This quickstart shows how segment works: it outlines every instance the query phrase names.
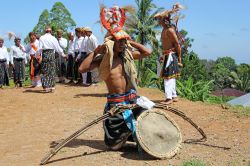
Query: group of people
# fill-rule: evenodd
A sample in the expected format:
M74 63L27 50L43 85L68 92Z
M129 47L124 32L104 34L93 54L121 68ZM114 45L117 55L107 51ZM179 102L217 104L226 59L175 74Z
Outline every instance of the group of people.
M13 71L15 86L21 87L25 78L25 66L29 61L30 71L30 77L32 81L32 87L43 87L45 92L52 92L55 88L55 82L64 83L84 84L82 86L88 86L91 84L95 84L99 82L98 74L97 70L87 72L80 74L78 70L81 63L91 51L92 53L98 45L98 39L92 34L92 30L88 27L75 29L75 34L72 32L67 33L68 40L63 37L63 31L59 29L54 37L51 27L47 26L45 29L45 34L41 36L41 37L34 32L29 32L29 42L26 46L22 46L20 37L15 37L14 41L15 45L10 48L10 53L4 45L4 39L0 37L0 61L1 65L0 70L0 88L4 85L9 86L9 76L8 69L10 65Z
M40 85L40 76L41 78L41 83L45 91L52 91L55 85L56 74L61 82L64 76L71 81L79 81L79 70L84 86L90 83L87 78L91 75L93 84L102 79L106 84L108 90L107 103L103 112L106 113L112 108L117 105L135 104L137 99L137 72L134 60L149 57L152 51L143 45L131 40L131 38L123 29L126 18L124 9L114 5L113 8L101 8L100 18L102 25L106 28L108 33L105 37L105 42L99 46L97 40L90 28L75 28L75 34L68 33L69 42L67 46L67 40L62 37L62 31L57 31L57 40L52 34L51 28L46 26L46 33L40 37L39 41L35 38L34 33L30 33L30 42L27 48L21 47L19 38L15 39L16 43L11 50L14 60L14 67L17 72L15 76L15 81L20 81L21 76L19 70L22 70L20 66L26 62L25 57L25 53L29 53L34 67L31 71L35 85ZM177 101L176 86L176 78L180 75L179 66L182 66L181 59L181 49L176 31L176 24L174 24L172 14L178 11L182 7L177 3L172 9L156 14L155 17L163 28L161 36L161 40L163 49L161 58L162 62L162 66L161 77L164 78L165 92L166 97L165 104L169 104L174 101ZM127 140L137 141L133 129L136 129L134 121L140 112L128 109L125 112L117 114L112 117L105 120L103 124L105 134L104 139L105 144L110 148L114 150L120 149ZM13 60L9 59L8 53L6 49L3 45L3 39L0 39L0 85L6 82L6 69L10 61L13 65ZM40 65L40 72L36 72L36 64ZM68 46L67 56L65 50Z

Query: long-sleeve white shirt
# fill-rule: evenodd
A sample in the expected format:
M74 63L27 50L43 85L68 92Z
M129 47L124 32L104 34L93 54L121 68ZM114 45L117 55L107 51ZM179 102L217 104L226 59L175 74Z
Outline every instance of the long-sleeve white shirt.
M14 58L21 58L25 60L25 64L27 64L27 53L26 55L24 46L20 45L20 47L18 47L16 45L12 46L11 45L10 52L10 61L12 65L13 63Z
M56 38L49 33L45 33L47 34L42 35L39 40L39 48L37 54L37 55L42 53L42 50L51 49L52 49L59 53L60 55L65 56L63 52L63 50L60 46L59 43Z
M88 38L86 35L85 38L84 36L80 47L79 52L87 52L87 44ZM78 60L81 56L81 54L80 54L77 56Z
M92 34L88 37L87 43L86 46L87 44L86 49L87 54L91 53L92 52L96 49L98 45L98 41L96 37Z
M9 54L8 53L7 48L5 46L1 46L3 47L0 47L0 60L2 60L6 59L7 64L9 64L10 58Z
M68 54L70 54L74 55L74 44L75 40L71 41L70 39L68 47Z
M67 39L66 39L62 37L58 39L59 44L62 49L66 49L67 47L68 42Z
M76 38L75 40L74 47L74 52L76 52L80 51L80 49L83 39L85 38L81 36L80 38Z

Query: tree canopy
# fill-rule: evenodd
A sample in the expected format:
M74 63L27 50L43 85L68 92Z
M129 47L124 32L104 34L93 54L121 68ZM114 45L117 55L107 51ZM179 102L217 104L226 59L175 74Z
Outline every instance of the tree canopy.
M50 27L51 25L52 30L55 31L59 29L60 29L64 32L64 36L68 30L72 30L76 25L75 21L72 19L71 14L65 6L60 2L56 2L53 6L51 10L49 12L47 9L43 10L43 11L40 16L38 22L35 26L32 31L35 32L40 35L44 34L45 27L49 25ZM28 35L25 39L25 43L27 43L29 40Z

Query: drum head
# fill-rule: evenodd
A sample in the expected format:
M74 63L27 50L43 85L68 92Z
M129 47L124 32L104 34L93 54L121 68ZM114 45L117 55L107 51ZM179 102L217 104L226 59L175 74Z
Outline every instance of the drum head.
M177 125L167 114L159 109L152 109L144 112L137 118L136 135L139 143L143 149L145 151L152 156L156 157L157 158L170 158L174 156L178 151L180 149L182 140L181 133L178 126Z

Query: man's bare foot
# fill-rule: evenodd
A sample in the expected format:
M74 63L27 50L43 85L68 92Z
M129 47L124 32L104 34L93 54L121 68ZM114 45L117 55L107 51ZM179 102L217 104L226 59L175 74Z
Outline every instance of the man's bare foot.
M178 102L180 100L176 97L174 97L173 100L173 102Z
M160 103L165 104L167 105L172 103L174 101L171 99L167 99L164 101Z

